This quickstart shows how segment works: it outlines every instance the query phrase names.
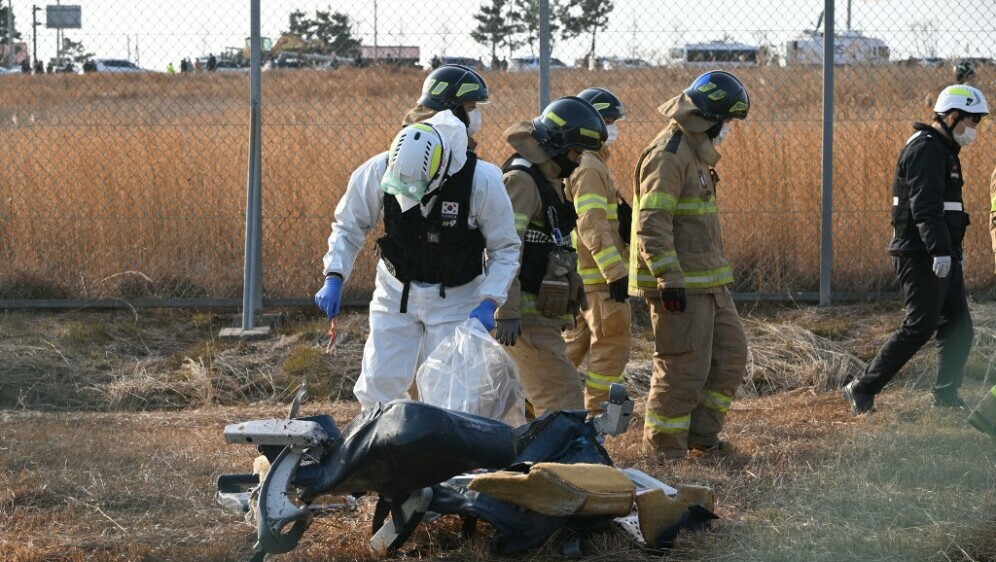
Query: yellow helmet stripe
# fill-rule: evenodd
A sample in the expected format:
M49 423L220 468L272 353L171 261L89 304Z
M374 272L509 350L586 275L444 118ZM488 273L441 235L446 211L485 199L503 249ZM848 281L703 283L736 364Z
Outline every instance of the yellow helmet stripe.
M467 83L460 86L455 98L460 98L466 94L480 89L480 85L472 83Z
M551 111L546 113L546 117L561 127L565 125L566 121Z

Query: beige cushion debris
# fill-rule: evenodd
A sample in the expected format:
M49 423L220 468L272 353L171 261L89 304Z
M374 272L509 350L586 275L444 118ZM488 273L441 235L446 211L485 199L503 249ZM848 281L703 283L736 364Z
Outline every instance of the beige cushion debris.
M652 547L658 547L657 538L663 531L678 522L685 511L693 505L697 504L712 512L714 511L715 497L713 490L705 486L680 485L676 487L678 494L672 497L667 495L662 489L645 490L636 496L636 501L641 532L647 543Z
M536 463L527 474L507 471L483 474L471 481L468 488L518 506L546 515L556 516L579 515L593 516L598 515L622 516L631 513L636 487L620 470L606 465L584 464Z

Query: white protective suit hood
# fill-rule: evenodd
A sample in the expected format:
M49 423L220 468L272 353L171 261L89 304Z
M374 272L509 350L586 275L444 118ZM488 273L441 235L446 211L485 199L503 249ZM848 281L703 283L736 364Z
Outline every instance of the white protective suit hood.
M435 128L442 140L445 152L448 156L447 166L442 176L443 180L462 169L467 161L468 138L466 125L449 110L445 110L436 114L423 122ZM410 198L400 195L395 195L403 213L414 206L419 202ZM429 194L437 190L443 182L441 181L430 186ZM423 215L428 210L423 209Z

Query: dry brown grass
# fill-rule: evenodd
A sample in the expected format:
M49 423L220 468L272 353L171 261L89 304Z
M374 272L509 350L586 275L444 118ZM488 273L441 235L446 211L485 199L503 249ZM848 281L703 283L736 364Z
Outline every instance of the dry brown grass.
M238 297L242 283L247 130L247 77L222 75L128 77L88 76L12 77L0 83L0 125L5 141L4 167L0 167L0 251L5 267L0 276L0 298L197 297ZM268 296L302 297L312 293L333 209L352 169L386 146L424 78L423 72L345 69L337 72L273 72L264 78L264 279ZM727 250L736 266L738 291L815 290L819 264L821 75L817 69L764 68L739 71L752 94L752 116L723 148L720 191ZM875 291L892 285L892 273L882 250L887 241L892 166L912 120L927 118L934 94L950 79L948 69L896 68L838 69L835 180L835 289ZM628 114L610 163L620 188L629 194L633 167L641 150L663 124L655 108L692 80L695 70L663 68L612 72L565 71L553 73L553 95L576 92L595 83L612 88L626 103ZM486 109L480 151L484 158L500 163L509 153L499 134L511 123L536 114L536 75L531 73L488 74L494 101ZM968 182L967 202L977 224L969 233L970 279L974 286L991 287L989 242L985 232L986 190L996 138L984 132L963 158ZM370 288L370 253L365 253L358 274L347 287L362 294Z
M335 354L324 354L329 321L291 311L285 328L270 340L241 342L218 340L218 329L232 324L232 314L171 310L134 312L6 313L0 316L0 407L59 409L160 409L286 399L306 379L315 395L336 400L352 400L352 386L359 371L359 361L367 331L366 314L346 313L338 321L338 338Z
M709 534L684 538L667 558L676 561L723 560L992 560L995 505L992 444L965 424L961 416L929 410L925 393L902 390L886 394L876 415L853 417L837 393L807 391L738 401L730 415L729 437L738 444L737 454L724 458L703 457L661 465L639 452L642 402L629 432L606 443L618 466L634 466L670 483L697 483L715 488L720 520ZM201 560L213 562L247 560L255 534L250 527L213 504L213 484L218 473L248 471L254 455L252 448L223 445L222 425L247 419L283 415L283 406L213 407L169 413L80 413L0 412L0 473L4 474L0 492L0 554L6 562L87 560L92 562ZM365 498L358 512L319 521L309 531L300 548L278 560L381 560L366 548L373 504ZM487 551L488 528L467 543L459 539L459 522L445 519L421 528L395 559L502 560ZM588 559L615 562L660 560L660 556L639 551L618 533L596 535L584 543ZM357 405L319 401L306 404L304 413L330 413L341 426L358 411ZM511 559L530 560L558 558L561 539L555 538L544 547Z
M248 559L254 537L251 529L213 504L214 481L219 473L249 471L254 450L224 445L220 430L228 422L283 415L289 391L306 372L314 398L304 406L305 414L329 413L342 426L358 412L358 405L348 400L364 337L365 315L349 314L340 321L339 356L314 355L323 345L327 321L292 312L277 337L260 343L222 344L213 335L232 318L224 314L169 310L96 313L7 313L0 317L0 390L6 410L0 410L0 559L5 562L66 561L232 561ZM725 458L706 456L661 465L640 451L645 380L652 346L644 324L637 322L629 374L637 411L628 433L608 440L607 448L618 465L637 467L667 482L705 484L717 490L719 521L709 534L683 538L667 559L678 562L733 559L775 561L996 560L996 446L964 423L964 413L929 408L930 354L920 359L878 401L878 413L854 417L833 387L844 373L868 357L901 319L897 303L827 309L756 306L744 317L752 347L751 381L732 408L727 428L737 453ZM373 504L367 498L358 512L316 522L298 550L278 560L379 560L366 546ZM500 560L487 551L488 529L467 543L460 539L458 522L444 520L421 528L397 559ZM992 384L987 366L995 350L996 305L974 304L978 334L964 396L971 402ZM661 558L638 550L617 533L592 536L584 545L589 560L644 562ZM561 539L555 538L543 547L512 559L533 560L559 558Z

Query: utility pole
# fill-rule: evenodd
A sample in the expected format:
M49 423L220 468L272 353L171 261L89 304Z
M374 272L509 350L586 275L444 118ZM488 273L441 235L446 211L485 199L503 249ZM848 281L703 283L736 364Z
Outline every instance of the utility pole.
M7 23L8 45L8 68L14 68L13 57L14 48L13 41L13 36L14 32L13 27L12 0L8 0Z
M37 12L42 10L36 5L32 5L32 15L33 19L32 23L33 31L33 45L32 58L33 64L37 64L37 30L39 23L37 17Z
M62 63L61 59L62 43L62 39L61 37L62 29L57 27L56 32L56 43L57 41L56 58L54 66L57 69ZM57 5L61 5L61 0L57 0Z

